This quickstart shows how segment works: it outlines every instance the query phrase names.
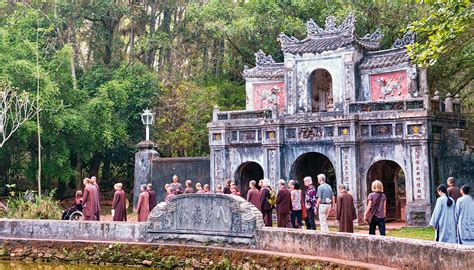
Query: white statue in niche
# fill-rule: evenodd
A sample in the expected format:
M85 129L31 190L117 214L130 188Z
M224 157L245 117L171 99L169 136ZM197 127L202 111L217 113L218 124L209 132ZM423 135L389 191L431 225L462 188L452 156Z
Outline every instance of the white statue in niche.
M334 107L333 101L332 80L330 73L326 70L322 69L317 69L311 73L310 77L312 96L312 112L329 112L333 111Z

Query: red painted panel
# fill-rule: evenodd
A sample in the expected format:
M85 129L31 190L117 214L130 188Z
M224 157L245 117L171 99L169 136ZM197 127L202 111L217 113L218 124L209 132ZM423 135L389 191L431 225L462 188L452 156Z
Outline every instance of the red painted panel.
M398 100L406 98L408 95L408 83L407 74L405 70L394 72L370 75L369 80L370 80L371 98L372 101L393 100Z
M285 99L284 82L275 82L271 83L253 83L253 101L254 109L271 109L276 103L279 112L283 112L285 109Z

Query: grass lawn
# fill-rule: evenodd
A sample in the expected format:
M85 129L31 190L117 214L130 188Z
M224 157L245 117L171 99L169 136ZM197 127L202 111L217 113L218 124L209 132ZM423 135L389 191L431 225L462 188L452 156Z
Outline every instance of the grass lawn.
M419 228L406 228L392 229L387 231L387 236L406 238L420 239L425 240L429 240L433 241L434 239L434 229L431 227L421 227Z

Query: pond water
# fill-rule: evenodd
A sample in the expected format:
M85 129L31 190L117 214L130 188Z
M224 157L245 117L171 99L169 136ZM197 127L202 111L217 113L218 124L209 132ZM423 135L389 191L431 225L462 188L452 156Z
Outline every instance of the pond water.
M100 270L119 270L140 269L136 267L127 267L114 265L110 266L105 266L81 264L70 264L58 263L60 264L52 263L41 263L33 262L11 261L0 261L0 270Z

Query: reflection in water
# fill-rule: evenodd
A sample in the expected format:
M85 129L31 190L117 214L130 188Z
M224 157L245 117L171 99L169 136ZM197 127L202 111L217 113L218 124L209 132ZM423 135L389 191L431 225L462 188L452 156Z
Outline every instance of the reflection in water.
M134 269L138 269L135 267L127 267L112 265L114 266L104 266L94 265L80 264L82 265L76 264L67 264L61 263L57 264L53 263L43 263L15 261L0 261L0 270L100 270L117 270Z

